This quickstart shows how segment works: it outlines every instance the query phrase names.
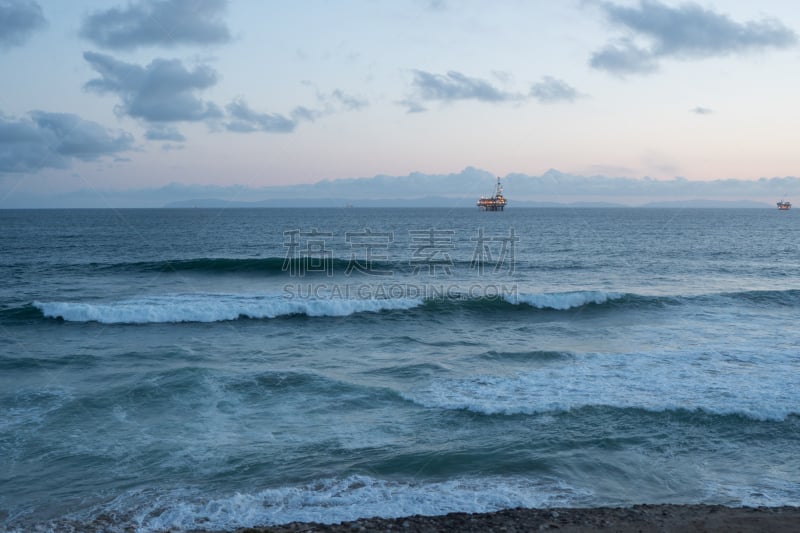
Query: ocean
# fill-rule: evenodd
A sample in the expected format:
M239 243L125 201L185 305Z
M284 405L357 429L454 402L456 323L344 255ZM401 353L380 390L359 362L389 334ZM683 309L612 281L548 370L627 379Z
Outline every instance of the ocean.
M496 213L467 209L242 209L4 210L0 219L0 529L26 531L106 531L214 530L302 521L331 523L363 517L491 511L505 508L626 506L641 503L711 503L735 506L800 506L800 221L795 213L764 209L512 208Z

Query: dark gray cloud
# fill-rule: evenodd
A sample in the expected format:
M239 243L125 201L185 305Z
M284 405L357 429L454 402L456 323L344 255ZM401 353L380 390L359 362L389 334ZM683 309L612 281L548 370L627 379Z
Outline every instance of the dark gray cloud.
M413 98L408 98L395 102L399 105L406 108L407 113L419 113L426 112L427 108L422 105L419 101Z
M225 126L230 131L244 133L260 131L274 133L288 133L293 132L297 125L297 120L279 114L259 113L250 108L246 102L242 99L238 99L225 106L231 119ZM303 108L301 114L305 115L308 111Z
M184 142L186 139L175 127L163 124L159 124L149 128L144 135L148 140L165 141Z
M552 103L565 101L570 103L581 96L576 89L572 87L562 80L549 76L545 76L538 82L531 87L530 95L534 98L543 103Z
M623 39L615 43L611 43L593 54L589 64L594 68L608 71L617 75L636 74L644 74L655 72L658 68L658 59L648 50L637 47L634 43L627 39Z
M292 110L291 115L292 120L296 123L302 121L313 122L328 113L316 109L308 108L304 106L297 106Z
M696 114L701 115L705 115L712 114L713 110L709 108L700 106L699 106L690 110L690 112Z
M405 107L409 113L426 111L422 101L434 101L447 102L461 100L475 100L485 102L502 102L519 100L524 99L521 95L505 92L483 79L470 77L456 71L450 71L443 75L418 70L414 72L413 88L415 94L399 103Z
M125 8L117 7L93 13L84 19L80 34L99 46L112 49L123 50L152 45L169 46L185 44L214 44L227 42L232 38L223 17L228 5L227 0L142 0L128 4Z
M288 115L256 112L242 98L236 99L225 107L226 114L214 103L202 100L198 93L217 84L217 73L207 66L198 66L190 70L178 60L155 59L145 67L124 62L108 55L92 52L84 52L84 58L101 77L89 81L84 86L87 90L101 93L110 93L119 96L121 102L114 110L119 114L141 119L148 123L147 139L152 140L183 142L186 138L171 124L177 122L192 122L205 121L215 130L222 125L229 131L244 133L253 132L289 133L294 131L300 122L313 122L321 117L344 110L358 110L367 106L368 102L338 90L325 95L317 93L319 109L300 106L294 108Z
M92 52L84 52L84 57L91 66L101 77L86 82L85 88L90 91L116 94L121 99L121 103L116 109L117 113L141 119L153 123L184 121L203 121L221 118L223 114L215 104L201 100L196 93L217 84L217 76L214 70L206 66L197 66L192 71L188 69L178 60L155 59L145 67L120 61L110 56Z
M90 161L130 150L133 144L133 137L125 132L113 132L94 122L85 120L73 114L33 111L25 119L11 119L0 114L0 172L34 172L44 168L66 168L75 159Z
M369 101L360 97L346 93L340 89L336 89L330 92L322 92L313 82L307 80L302 82L302 84L314 90L316 96L318 109L312 111L315 115L311 120L319 118L319 116L332 114L343 111L357 111L365 108L369 106Z
M528 95L502 90L486 80L467 76L457 71L449 71L446 75L435 74L419 70L414 70L413 89L412 94L396 104L405 107L408 113L418 113L428 111L423 102L429 101L450 102L462 100L473 100L492 103L515 102L523 102L531 98L543 103L552 103L560 101L573 101L583 95L564 81L547 75L538 82L532 85ZM497 73L498 77L508 77L503 73Z
M346 110L360 110L366 108L370 103L366 100L355 96L349 95L338 89L336 89L331 94L331 98Z
M457 71L450 71L443 75L433 74L428 72L417 70L414 74L413 86L417 89L420 98L424 100L439 100L443 101L472 99L487 102L499 102L517 99L520 97L500 90L487 81L477 78L469 77Z
M722 56L770 48L788 48L797 42L797 34L777 20L765 19L740 23L723 14L705 8L695 3L686 3L679 6L670 6L655 0L640 0L638 6L630 7L604 2L598 4L610 22L650 42L645 46L636 44L628 38L610 43L592 55L590 66L620 75L647 73L657 69L659 61L664 58L697 59Z
M338 112L359 110L369 105L367 101L347 94L337 89L328 94L317 93L318 104L322 107L319 109L297 106L290 113L288 117L282 114L263 113L252 110L242 97L235 100L226 106L229 121L225 124L227 130L240 133L260 132L277 133L292 133L301 122L313 122L321 118Z
M42 9L37 2L30 0L0 0L0 49L22 45L32 32L45 26L46 22Z

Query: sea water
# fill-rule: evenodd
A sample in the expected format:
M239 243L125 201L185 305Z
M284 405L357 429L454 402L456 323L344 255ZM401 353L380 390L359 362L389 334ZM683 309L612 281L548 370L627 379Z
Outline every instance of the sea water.
M335 522L363 517L486 511L516 507L633 505L639 503L707 503L778 506L800 505L800 221L795 213L763 209L510 209L490 214L471 209L205 209L0 211L0 530L104 530L220 529L301 521Z

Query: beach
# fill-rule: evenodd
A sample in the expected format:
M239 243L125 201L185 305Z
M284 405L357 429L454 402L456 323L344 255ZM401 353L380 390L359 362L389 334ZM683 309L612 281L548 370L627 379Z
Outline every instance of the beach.
M512 509L489 513L452 513L441 516L416 516L393 519L370 518L330 525L311 523L293 523L275 527L239 529L237 533L271 533L312 532L349 533L355 531L402 531L412 533L425 533L443 531L474 532L517 532L557 530L561 532L586 532L601 531L625 533L644 532L738 532L743 533L768 531L773 533L796 532L800 527L800 507L728 507L717 505L638 505L625 508L604 508Z

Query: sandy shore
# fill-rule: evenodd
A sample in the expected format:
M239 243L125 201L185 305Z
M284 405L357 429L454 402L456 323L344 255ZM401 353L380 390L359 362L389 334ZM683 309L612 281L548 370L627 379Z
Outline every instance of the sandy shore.
M309 523L293 523L280 526L239 529L236 533L345 532L397 531L402 532L523 532L536 531L589 532L597 531L629 533L638 532L764 532L779 533L800 531L800 507L778 507L734 508L710 505L638 505L628 508L555 509L517 509L479 514L457 513L434 517L416 516L394 519L372 518L332 525Z

